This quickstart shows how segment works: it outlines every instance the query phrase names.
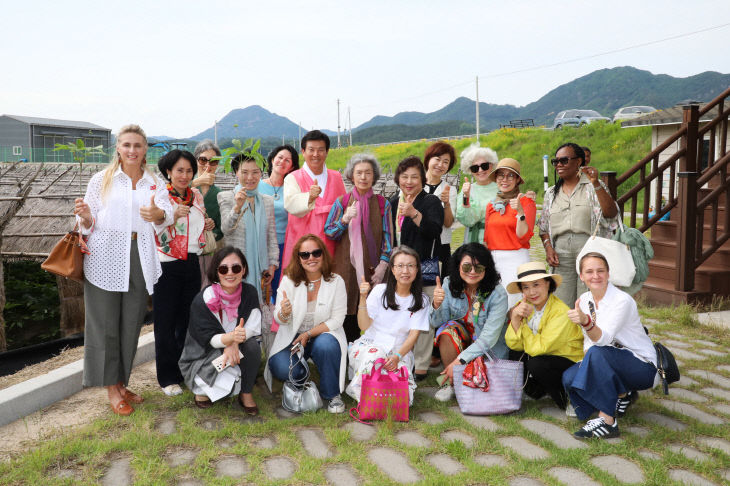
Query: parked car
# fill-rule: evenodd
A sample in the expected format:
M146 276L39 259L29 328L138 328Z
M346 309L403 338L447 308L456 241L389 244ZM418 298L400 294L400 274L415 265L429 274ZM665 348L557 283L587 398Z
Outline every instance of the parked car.
M572 109L561 111L554 119L553 129L560 129L565 126L581 126L595 121L602 120L608 122L612 119L603 116L599 113L593 110L585 110Z
M644 115L650 113L657 111L657 109L653 107L649 106L630 106L621 108L617 111L613 117L613 121L614 123L618 121L636 118Z

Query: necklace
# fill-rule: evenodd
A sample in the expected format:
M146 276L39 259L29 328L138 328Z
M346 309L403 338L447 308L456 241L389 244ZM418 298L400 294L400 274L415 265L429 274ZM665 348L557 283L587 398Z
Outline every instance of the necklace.
M311 292L315 290L315 283L320 281L321 280L321 276L320 278L316 280L310 281L307 284L307 288L309 292Z
M269 177L267 183L272 187L274 194L273 196L275 200L279 200L280 196L279 194L283 185L283 181L281 186L275 186L271 178L272 177Z

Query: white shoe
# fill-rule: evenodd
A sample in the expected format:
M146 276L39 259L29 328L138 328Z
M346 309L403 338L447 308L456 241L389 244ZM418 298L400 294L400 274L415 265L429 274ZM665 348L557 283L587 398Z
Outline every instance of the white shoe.
M345 406L340 395L338 394L329 401L327 408L327 412L334 414L344 413L345 409Z
M182 394L183 392L182 388L177 384L173 384L162 388L163 391L165 395L170 396L177 396Z
M454 396L454 389L452 385L442 386L434 395L434 398L438 401L443 402L447 402L451 400Z
M568 402L568 403L565 410L566 416L574 418L578 416L577 415L574 408L570 402Z

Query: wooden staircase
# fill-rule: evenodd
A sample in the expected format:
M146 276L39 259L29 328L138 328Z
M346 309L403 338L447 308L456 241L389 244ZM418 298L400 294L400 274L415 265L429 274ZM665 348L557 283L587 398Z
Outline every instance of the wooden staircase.
M726 206L730 196L730 154L727 143L728 123L730 116L730 87L703 108L696 105L683 107L683 119L680 129L620 177L605 171L602 175L623 214L629 204L630 226L643 232L651 229L650 240L656 256L649 262L650 273L641 293L651 303L709 303L716 297L730 297L730 212ZM703 140L709 141L705 164L703 158ZM660 209L650 219L649 212L650 206ZM639 182L631 186L628 181L638 175ZM666 202L662 207L662 193L668 194ZM667 221L659 220L669 212L671 218ZM642 207L638 207L640 195L643 200ZM706 120L714 115L700 126L700 117ZM642 224L637 223L639 213Z

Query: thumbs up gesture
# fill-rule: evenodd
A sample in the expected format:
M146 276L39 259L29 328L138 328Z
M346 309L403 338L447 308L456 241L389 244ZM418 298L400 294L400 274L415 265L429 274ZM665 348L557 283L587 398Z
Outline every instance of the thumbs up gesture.
M357 216L358 212L358 201L356 201L346 209L343 215L342 220L342 224L347 224Z
M440 277L436 276L436 286L433 293L433 301L432 305L435 311L440 307L443 302L445 298L445 291L441 284Z
M399 213L407 217L414 218L417 213L416 209L412 205L414 199L416 195L410 195L404 194L403 199L399 203L399 210L398 208Z
M232 334L233 342L238 344L243 343L246 339L246 331L244 328L244 319L240 317L239 323L234 329L231 333Z
M292 308L291 303L287 296L286 291L282 290L282 296L280 304L280 316L284 321L288 321L291 316Z
M364 275L363 275L361 279L360 287L360 293L361 301L365 300L370 291L371 287L369 283L367 281Z
M149 222L156 222L162 220L164 217L164 211L157 206L156 206L154 193L150 199L150 206L141 206L139 212L140 210L140 215L144 221Z
M440 199L442 203L446 206L449 206L450 186L446 183L440 195Z
M569 310L567 313L569 319L574 323L583 326L587 324L589 320L588 316L581 310L579 305L580 303L580 299L577 299L575 303L574 309Z
M510 206L511 208L519 213L523 213L520 199L525 196L524 195L523 193L519 193L517 197L517 198L510 199Z
M309 192L309 204L310 204L315 201L317 197L321 194L322 190L322 189L318 184L317 178L316 180L315 178L313 185L310 187Z

